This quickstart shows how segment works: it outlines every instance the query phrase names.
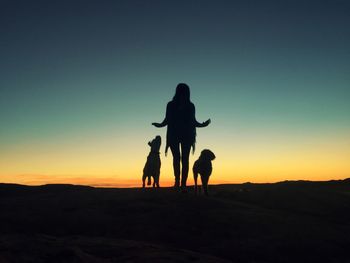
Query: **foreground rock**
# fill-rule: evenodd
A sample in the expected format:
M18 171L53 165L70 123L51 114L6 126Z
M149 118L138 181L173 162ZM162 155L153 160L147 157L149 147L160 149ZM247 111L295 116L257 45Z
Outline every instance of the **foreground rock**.
M142 260L188 262L200 260L205 261L224 259L234 262L350 262L348 250L350 242L350 180L323 182L285 182L273 184L244 184L211 186L209 190L210 196L195 195L191 190L186 194L180 193L170 188L152 189L107 189L66 185L51 185L36 187L0 184L0 262L46 262L79 262L111 262L117 258L117 262L131 262Z
M215 257L186 250L170 248L163 246L128 240L124 240L76 236L60 238L51 236L39 235L32 236L14 235L9 236L2 236L0 239L0 263L13 262L13 263L32 262L40 263L45 262L57 263L55 262L78 263L131 262L211 262L224 263L228 261Z

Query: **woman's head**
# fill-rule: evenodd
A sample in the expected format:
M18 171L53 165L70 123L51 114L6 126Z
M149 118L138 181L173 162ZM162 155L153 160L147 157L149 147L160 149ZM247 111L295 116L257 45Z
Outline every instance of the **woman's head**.
M176 88L176 92L174 98L173 96L173 101L180 102L189 102L190 100L190 90L188 85L184 83L179 83Z

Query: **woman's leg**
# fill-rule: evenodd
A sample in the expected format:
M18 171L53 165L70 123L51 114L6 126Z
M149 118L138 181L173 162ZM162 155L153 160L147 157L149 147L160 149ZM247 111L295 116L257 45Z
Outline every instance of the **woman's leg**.
M191 146L191 144L185 143L181 143L181 154L182 170L181 187L186 187L187 177L188 177L189 165L189 158Z
M173 167L175 179L175 187L179 187L180 185L180 155L179 144L173 144L175 145L170 145L170 147L173 157Z

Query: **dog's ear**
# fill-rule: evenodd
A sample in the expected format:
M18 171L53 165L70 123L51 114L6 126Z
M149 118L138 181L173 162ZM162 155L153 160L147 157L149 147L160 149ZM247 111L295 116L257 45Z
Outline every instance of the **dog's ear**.
M214 153L210 150L208 149L204 149L203 151L202 149L201 156L204 158L210 160L214 160L216 157Z
M212 155L212 159L210 160L214 160L216 157L214 153L212 152L211 151Z

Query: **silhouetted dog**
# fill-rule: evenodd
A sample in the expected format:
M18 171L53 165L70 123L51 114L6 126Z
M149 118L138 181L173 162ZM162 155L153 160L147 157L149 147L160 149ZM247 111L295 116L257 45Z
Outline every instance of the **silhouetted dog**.
M160 136L156 136L152 141L148 142L148 144L151 148L149 155L148 155L146 163L143 170L143 178L142 176L143 187L145 187L145 182L146 178L148 178L147 185L151 185L151 177L153 177L153 187L157 186L158 188L159 186L159 181L161 162L159 154L159 150L161 145L161 138Z
M199 158L195 162L193 166L193 171L195 186L195 193L197 193L197 182L198 174L200 174L202 183L202 185L205 195L208 195L208 184L209 178L212 172L212 165L211 161L215 159L216 157L213 152L207 149L203 149L201 153Z

